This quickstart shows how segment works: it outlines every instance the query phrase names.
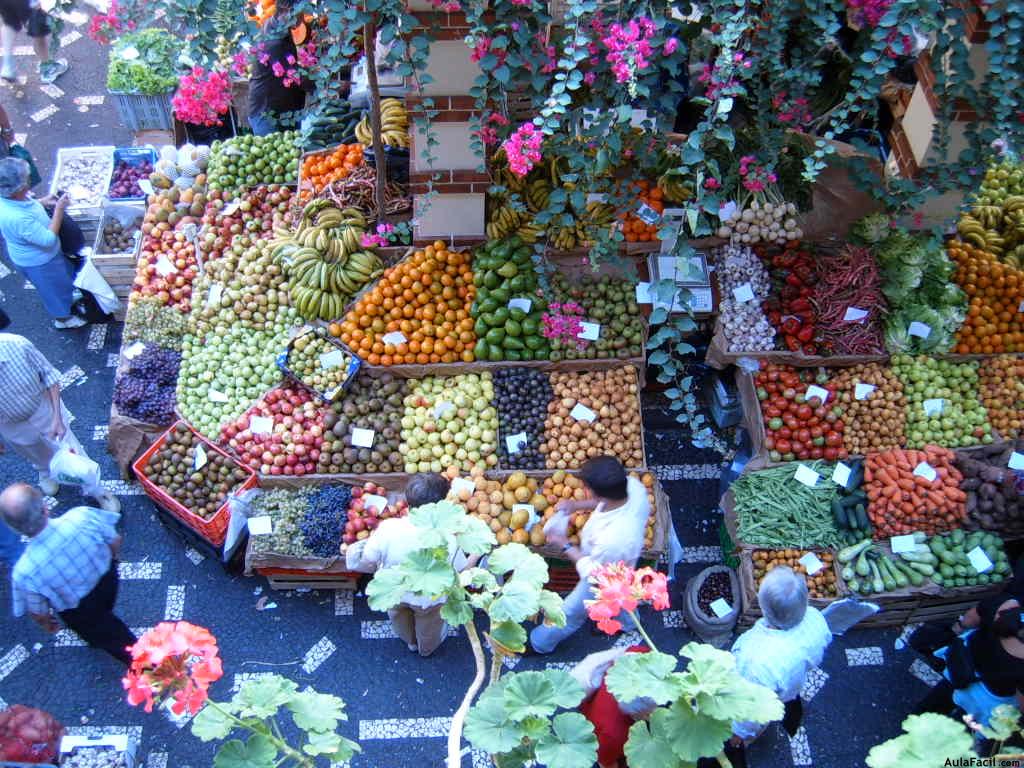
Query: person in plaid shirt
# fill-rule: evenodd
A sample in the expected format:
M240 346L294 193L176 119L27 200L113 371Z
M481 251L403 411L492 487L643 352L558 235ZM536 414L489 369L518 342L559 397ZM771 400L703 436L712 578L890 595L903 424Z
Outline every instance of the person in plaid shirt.
M67 426L70 415L60 399L60 374L28 339L14 334L0 333L0 391L4 392L0 400L0 436L3 442L36 468L39 473L39 486L46 495L56 495L59 486L49 473L50 462L62 442L75 454L88 456L81 444ZM104 510L117 513L121 510L119 500L98 486L82 488L85 494L94 497Z
M113 612L118 586L118 555L122 540L115 527L121 515L105 510L81 506L73 508L58 518L50 519L42 494L36 489L24 483L17 483L0 492L0 514L6 524L30 540L13 568L11 578L14 616L18 617L27 614L46 631L55 632L60 627L54 614L91 646L101 649L127 665L132 662L127 648L137 642L134 634Z

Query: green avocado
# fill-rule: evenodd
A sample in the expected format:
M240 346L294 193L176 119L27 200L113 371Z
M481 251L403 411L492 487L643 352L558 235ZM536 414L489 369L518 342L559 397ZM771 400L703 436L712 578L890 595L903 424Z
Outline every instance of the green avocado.
M492 270L488 270L484 276L484 286L489 289L497 288L502 283L501 274Z
M510 317L504 324L504 329L507 337L518 337L522 332L522 326L520 322Z
M527 314L517 307L510 307L509 310L511 319L520 322L524 321L527 317Z
M526 348L523 343L518 337L506 335L504 340L503 345L506 350L513 350L520 351Z
M520 272L507 283L508 290L514 293L525 293L531 291L535 286L531 284L532 281L529 275Z
M533 351L528 348L524 348L520 353L522 360L527 361L534 359L534 355Z
M486 333L485 338L488 343L494 345L500 345L505 338L505 330L500 327L493 327Z
M490 291L488 295L494 300L496 305L495 308L507 306L510 296L509 290L506 288L497 288Z
M523 340L527 347L533 350L541 350L546 346L545 341L542 337L535 335L531 335L527 334ZM525 334L525 327L524 332Z
M504 360L515 362L521 361L523 358L519 351L514 349L507 349L504 354Z
M491 343L488 347L488 360L491 362L501 362L504 358L504 353L502 347Z
M512 249L509 244L506 242L498 245L491 251L491 255L494 259L504 261L508 259Z
M519 270L517 265L512 261L507 261L497 270L497 274L505 278L513 278L518 274Z
M479 338L474 347L474 356L477 361L484 360L487 358L489 349L487 342L484 338Z
M479 310L476 316L484 314L492 313L502 305L495 299L492 294L488 294L483 300L479 302Z
M523 334L527 336L538 336L540 324L536 317L528 316L522 319L522 326Z
M490 326L485 320L483 316L479 316L474 323L474 333L478 338L482 338L490 328Z
M503 325L509 319L510 315L507 306L501 306L493 312L494 322L490 325L494 326Z

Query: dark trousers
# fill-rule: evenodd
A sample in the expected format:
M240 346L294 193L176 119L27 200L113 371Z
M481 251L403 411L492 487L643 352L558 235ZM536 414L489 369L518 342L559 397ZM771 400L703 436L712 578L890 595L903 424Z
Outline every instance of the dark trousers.
M112 561L111 566L91 592L82 599L77 607L59 612L61 618L68 628L74 631L91 646L105 651L128 666L131 662L131 656L126 647L134 644L137 639L128 627L113 613L118 587L117 561Z

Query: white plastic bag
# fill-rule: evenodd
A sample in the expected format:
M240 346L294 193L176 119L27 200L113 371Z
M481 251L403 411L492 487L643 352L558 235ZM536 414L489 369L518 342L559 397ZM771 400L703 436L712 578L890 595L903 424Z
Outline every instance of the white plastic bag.
M562 538L568 538L568 527L570 520L570 514L562 511L558 511L545 523L543 528L545 535L550 537L553 533Z
M120 308L120 300L108 283L92 262L92 258L86 257L80 270L74 281L74 286L92 293L101 309L108 314L115 314Z
M72 447L67 441L63 440L58 444L58 449L50 461L49 470L50 475L58 484L81 486L85 488L97 488L100 484L100 468L97 462L86 456L74 452Z

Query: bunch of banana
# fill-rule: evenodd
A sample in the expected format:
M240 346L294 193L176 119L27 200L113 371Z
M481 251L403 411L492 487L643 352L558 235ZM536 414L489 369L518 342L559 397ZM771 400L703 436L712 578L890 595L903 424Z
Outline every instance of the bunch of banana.
M536 178L524 187L523 193L528 209L533 213L537 213L547 207L552 189L550 182L545 178Z
M356 208L338 208L331 200L317 199L305 205L295 232L276 230L277 237L271 244L273 258L283 264L288 275L291 303L303 318L331 320L341 316L351 298L367 284L382 274L385 267L375 253L364 249L361 243L367 225L365 216Z
M410 147L409 134L409 122L408 113L402 101L394 98L386 98L381 101L381 137L384 144L389 146L406 148ZM355 133L357 140L367 146L372 146L373 140L369 114L365 114L355 128Z
M503 239L515 233L523 222L523 218L521 214L509 205L505 204L497 208L492 212L491 219L487 224L485 228L488 239L493 240Z
M680 203L685 201L693 196L693 191L691 187L683 182L678 174L673 174L665 173L657 179L657 186L662 192L665 201L675 203Z
M579 242L578 233L579 224L569 227L551 227L548 232L550 241L555 249L560 250L571 250L577 247Z
M521 224L515 233L524 243L533 244L537 242L545 233L545 228L544 228L532 221Z

